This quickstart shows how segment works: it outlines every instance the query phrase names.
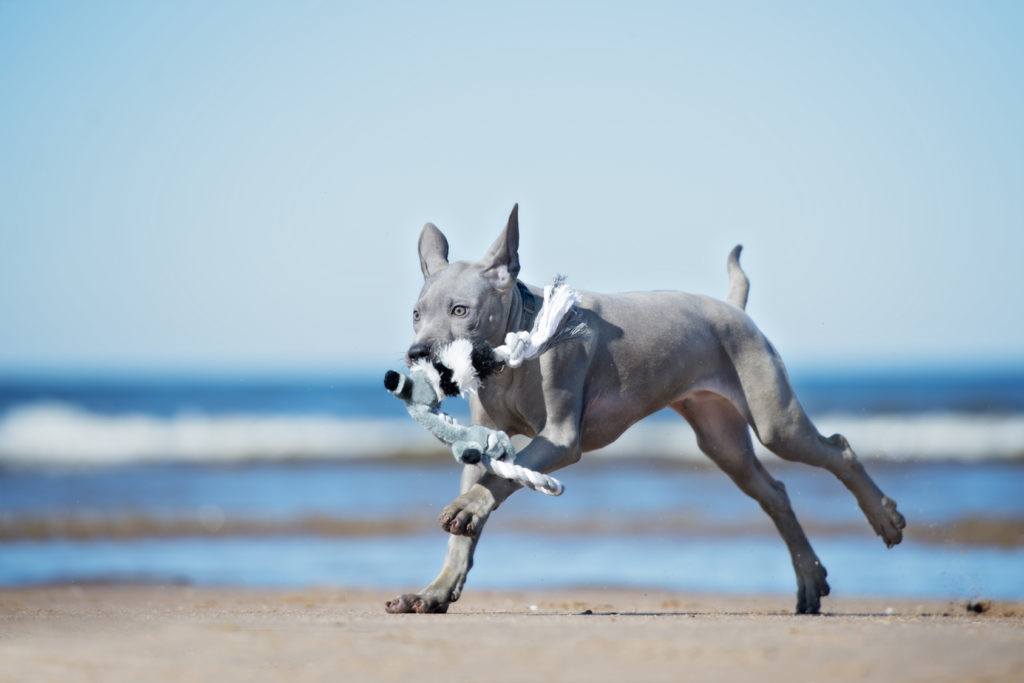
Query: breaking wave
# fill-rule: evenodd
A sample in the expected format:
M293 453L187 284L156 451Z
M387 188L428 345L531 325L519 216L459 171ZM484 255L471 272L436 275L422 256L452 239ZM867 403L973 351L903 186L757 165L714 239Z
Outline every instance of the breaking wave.
M1015 460L1024 458L1024 414L988 414L984 413L930 412L911 414L875 414L864 416L841 414L828 414L815 419L815 423L822 435L843 434L860 457L895 461L928 460L980 461L985 460ZM626 455L647 453L660 457L700 457L693 432L684 424L658 420L635 426L602 452L611 455ZM762 455L771 455L755 441L755 450Z
M104 414L91 412L72 404L45 402L17 406L0 417L0 466L103 465L150 462L230 463L261 460L382 458L400 456L437 456L445 448L409 418L348 418L328 415L218 414L184 413L166 417L140 413ZM849 415L823 415L815 421L823 434L843 433L862 457L899 461L916 460L1010 460L1024 458L1024 414L944 413ZM636 425L612 445L594 454L603 457L647 457L702 461L692 431L681 419L652 419Z
M187 413L166 417L138 413L109 415L89 412L71 405L56 403L39 403L16 408L0 418L0 463L12 465L38 465L61 464L97 465L171 461L225 463L259 460L370 458L400 454L410 447L418 451L438 450L438 445L424 440L422 429L415 422L378 418L346 419L322 415L212 415Z

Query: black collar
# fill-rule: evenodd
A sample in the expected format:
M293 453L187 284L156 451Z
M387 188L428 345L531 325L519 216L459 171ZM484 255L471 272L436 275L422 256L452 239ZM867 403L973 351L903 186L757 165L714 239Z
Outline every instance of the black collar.
M521 328L525 330L531 330L539 310L538 299L522 282L517 281L516 285L519 292L522 306L522 311Z

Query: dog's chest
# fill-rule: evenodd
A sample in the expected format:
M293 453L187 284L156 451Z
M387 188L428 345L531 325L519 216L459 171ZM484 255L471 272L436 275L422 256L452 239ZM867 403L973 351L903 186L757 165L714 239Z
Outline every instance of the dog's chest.
M470 405L473 422L504 431L510 435L522 435L533 438L538 430L537 424L542 424L543 401L541 396L536 396L536 401L532 402L534 409L525 414L521 407L523 403L517 400L520 391L505 377L491 378L482 389L470 397ZM529 406L531 402L524 403ZM541 410L535 410L539 406Z

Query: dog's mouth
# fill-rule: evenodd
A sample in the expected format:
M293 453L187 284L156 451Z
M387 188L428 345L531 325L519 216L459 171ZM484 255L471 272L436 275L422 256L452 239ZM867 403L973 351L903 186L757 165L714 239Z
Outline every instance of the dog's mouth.
M504 362L495 358L493 346L488 341L470 339L470 349L467 354L465 343L459 345L460 353L463 357L460 362L471 366L480 380L501 371L504 367ZM440 371L445 366L444 362L452 363L453 350L459 340L447 343L419 344L412 346L406 356L406 364L409 368L418 363L427 363L432 365Z

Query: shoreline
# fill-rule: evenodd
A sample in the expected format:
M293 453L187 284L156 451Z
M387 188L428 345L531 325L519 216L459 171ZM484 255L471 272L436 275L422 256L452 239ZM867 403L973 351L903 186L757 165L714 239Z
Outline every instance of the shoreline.
M0 518L0 542L70 540L78 541L201 538L254 537L310 537L339 538L397 536L435 533L438 524L431 518L355 518L321 515L282 520L262 519L228 519L221 513L210 520L201 516L93 515L71 514L40 516L9 516ZM775 532L769 520L735 523L689 517L648 520L599 517L565 520L529 517L505 521L503 531L555 536L662 536L684 539L758 537L774 537ZM967 547L993 547L1010 549L1024 546L1024 518L972 515L947 521L907 527L906 538L925 544ZM806 532L816 537L857 536L865 531L860 522L812 522L803 525Z
M951 601L865 598L825 598L822 616L794 616L790 596L731 596L623 589L578 588L567 590L470 591L445 615L388 615L383 602L399 591L331 589L281 590L135 585L66 585L0 590L0 680L322 680L371 681L424 680L566 681L755 680L761 682L815 680L1010 680L1024 675L1024 602L995 602L979 613Z

